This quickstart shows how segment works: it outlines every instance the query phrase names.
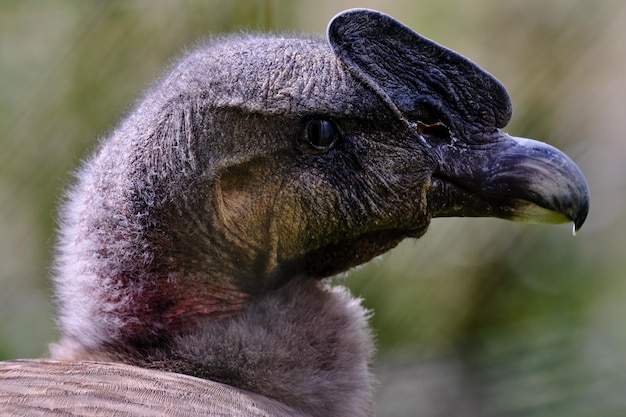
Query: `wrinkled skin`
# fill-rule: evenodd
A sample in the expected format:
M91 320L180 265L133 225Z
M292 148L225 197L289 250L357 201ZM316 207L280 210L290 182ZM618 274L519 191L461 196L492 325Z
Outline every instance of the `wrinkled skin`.
M404 238L422 236L434 216L492 216L524 221L584 223L589 204L587 185L576 165L558 150L540 142L514 138L501 131L512 114L508 95L498 81L463 57L421 37L398 22L377 12L357 10L338 15L330 24L327 43L317 39L252 36L227 38L210 42L183 57L146 95L82 168L63 211L56 277L62 338L53 353L60 358L117 360L213 378L279 399L313 414L372 413L367 366L372 349L364 311L354 306L342 311L344 296L329 292L318 280L359 265L392 248ZM282 327L273 309L293 308L307 345L325 345L324 359L282 363L285 374L311 375L322 362L326 369L351 368L343 376L329 372L326 393L306 381L282 380L280 390L250 382L272 369L256 369L234 357L214 366L220 357L206 352L229 351L216 341L227 340L244 351L260 328ZM282 361L272 356L272 345L285 359L301 349L295 342L282 347L279 339L265 349L267 357L245 360L266 365ZM351 408L328 410L319 404L332 404L334 392L356 392ZM356 323L333 334L319 331L352 320ZM347 354L332 361L333 351L344 351L355 357L353 365ZM299 297L309 302L289 304ZM347 388L352 377L358 386Z

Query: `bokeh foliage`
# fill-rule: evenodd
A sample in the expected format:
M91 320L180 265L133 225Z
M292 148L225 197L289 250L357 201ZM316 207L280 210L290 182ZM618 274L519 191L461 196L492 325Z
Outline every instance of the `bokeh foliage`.
M527 0L319 1L135 0L131 1L5 0L0 3L0 293L0 359L39 356L46 353L46 344L55 339L52 297L49 283L57 206L75 168L101 135L111 129L142 91L183 50L203 38L233 31L304 31L322 34L330 17L348 7L373 7L390 13L418 31L466 55L497 76L509 89L516 109L509 133L545 140L566 151L579 165L588 178L593 199L589 220L575 239L570 236L570 226L533 226L490 219L436 219L424 238L402 243L398 249L343 278L374 312L372 322L378 338L381 376L380 415L407 415L418 406L423 415L528 415L573 416L626 414L626 400L619 391L626 381L626 339L622 321L626 313L626 255L624 247L626 196L626 144L623 131L626 88L626 4L618 0Z

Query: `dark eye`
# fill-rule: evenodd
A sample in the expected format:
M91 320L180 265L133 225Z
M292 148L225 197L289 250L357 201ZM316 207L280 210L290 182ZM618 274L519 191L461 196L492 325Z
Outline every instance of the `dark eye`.
M315 118L307 121L304 128L301 139L301 144L305 150L315 153L322 153L332 148L339 139L340 135L339 131L335 123L329 119L321 118Z

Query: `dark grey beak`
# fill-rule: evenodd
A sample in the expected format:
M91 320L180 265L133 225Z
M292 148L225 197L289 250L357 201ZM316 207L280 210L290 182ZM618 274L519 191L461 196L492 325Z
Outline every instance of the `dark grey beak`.
M560 223L572 221L576 232L582 226L588 214L590 197L587 183L581 171L571 159L559 150L547 144L529 139L512 137L499 131L497 138L482 146L448 146L439 148L441 165L433 177L432 193L444 196L445 203L434 213L436 217L459 216L483 217L489 216L534 223Z

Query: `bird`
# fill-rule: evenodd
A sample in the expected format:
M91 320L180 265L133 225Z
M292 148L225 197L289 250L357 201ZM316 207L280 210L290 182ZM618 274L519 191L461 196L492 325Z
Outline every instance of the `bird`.
M370 312L345 287L327 280L392 249L404 239L421 237L435 217L491 217L537 223L573 223L575 232L583 225L589 210L589 189L580 168L561 151L541 141L511 136L503 131L513 115L509 93L497 79L465 57L421 35L387 14L368 9L349 9L335 16L328 25L326 40L307 35L240 34L211 39L186 53L168 68L80 168L60 210L60 222L53 277L58 307L60 340L50 346L51 359L7 361L1 364L0 410L22 408L80 413L131 410L129 414L155 413L156 407L184 406L193 394L206 404L194 406L199 415L373 416L371 361L376 347L368 323ZM114 389L99 382L108 377L120 384Z

